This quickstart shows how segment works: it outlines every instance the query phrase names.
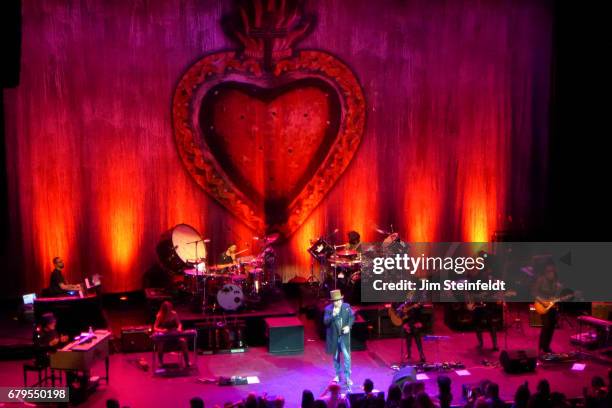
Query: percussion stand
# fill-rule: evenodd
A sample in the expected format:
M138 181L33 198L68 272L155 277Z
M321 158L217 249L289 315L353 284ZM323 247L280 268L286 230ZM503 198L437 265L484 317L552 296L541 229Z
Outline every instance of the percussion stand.
M199 265L201 260L198 255L198 243L201 242L206 246L206 239L200 239L195 241L189 242L187 244L195 244L195 255L196 265L195 269L196 273L195 272L196 280L196 287L195 296L199 295L199 292L202 291L203 298L202 303L204 309L206 305L206 274L204 273L200 274ZM199 282L198 278L201 276L203 279L203 288L200 288ZM204 264L206 268L206 260L204 258Z

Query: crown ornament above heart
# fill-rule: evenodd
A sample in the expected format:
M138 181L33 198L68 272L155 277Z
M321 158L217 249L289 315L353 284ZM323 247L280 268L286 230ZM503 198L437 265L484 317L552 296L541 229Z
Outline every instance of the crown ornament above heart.
M208 54L188 68L176 87L173 102L173 128L179 154L188 172L203 189L255 232L281 232L285 237L295 232L317 206L346 169L358 148L363 134L365 119L365 101L359 81L347 66L331 54L316 50L295 50L294 45L308 33L312 21L295 2L258 1L254 0L238 8L238 12L223 19L226 31L241 44L241 49Z

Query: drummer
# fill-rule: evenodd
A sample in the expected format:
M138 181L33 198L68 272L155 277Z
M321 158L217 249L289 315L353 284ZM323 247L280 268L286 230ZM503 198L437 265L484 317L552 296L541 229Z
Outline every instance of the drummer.
M349 231L347 234L348 242L345 246L345 249L351 251L356 251L357 253L361 253L362 249L360 239L360 235L358 232L354 231Z
M228 247L223 253L221 253L219 258L218 263L224 265L235 264L236 262L237 245L232 243Z

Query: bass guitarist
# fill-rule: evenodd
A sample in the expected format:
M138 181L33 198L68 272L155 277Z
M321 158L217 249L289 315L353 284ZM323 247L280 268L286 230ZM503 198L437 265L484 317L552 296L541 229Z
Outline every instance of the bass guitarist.
M483 335L483 331L486 330L490 333L492 344L492 351L499 351L497 343L497 327L498 319L496 318L494 308L496 304L489 302L491 294L484 291L472 293L466 295L467 299L466 309L471 312L478 343L478 349L482 350L484 346ZM468 281L476 282L479 280L485 280L485 274L475 269L468 272ZM486 271L491 272L490 269Z

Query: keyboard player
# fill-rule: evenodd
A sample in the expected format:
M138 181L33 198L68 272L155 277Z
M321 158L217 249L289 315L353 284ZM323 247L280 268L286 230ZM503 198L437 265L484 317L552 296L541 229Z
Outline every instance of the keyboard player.
M182 325L178 317L178 314L173 309L173 305L169 300L162 303L159 311L156 316L156 320L154 326L154 332L157 334L167 334L182 331ZM158 358L160 365L163 365L163 355L166 350L172 350L178 348L182 351L187 368L191 366L189 359L188 347L185 338L177 337L172 337L167 339L163 340L158 343Z
M59 334L56 329L57 321L53 313L49 312L42 315L42 321L40 325L36 327L35 335L34 336L36 348L36 359L39 364L43 366L49 366L49 354L57 350L68 342L68 336Z

